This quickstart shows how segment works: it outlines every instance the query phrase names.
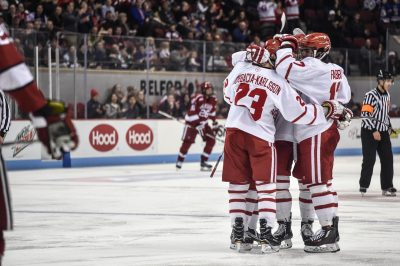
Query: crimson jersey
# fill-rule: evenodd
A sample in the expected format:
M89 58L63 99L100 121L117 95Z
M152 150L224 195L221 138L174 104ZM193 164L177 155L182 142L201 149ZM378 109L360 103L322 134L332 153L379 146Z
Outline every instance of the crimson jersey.
M17 50L11 39L8 36L6 30L3 25L0 25L0 89L10 94L18 103L20 108L25 112L30 112L38 110L46 104L46 102L42 94L37 87L30 71L24 62L24 58L22 56Z
M195 127L199 125L207 123L208 119L215 121L216 117L216 112L217 98L213 95L207 99L201 94L197 94L191 98L190 108L185 116L185 120L188 125Z

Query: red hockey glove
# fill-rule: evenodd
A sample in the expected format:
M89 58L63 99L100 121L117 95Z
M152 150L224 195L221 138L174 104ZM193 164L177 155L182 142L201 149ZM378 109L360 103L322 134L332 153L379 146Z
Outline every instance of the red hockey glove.
M344 113L345 107L337 101L335 100L327 100L329 101L324 101L322 105L324 108L325 117L328 119L332 119L337 120L343 117Z
M48 153L51 154L54 159L61 159L63 153L75 149L78 145L78 137L74 126L71 120L71 113L63 102L48 100L46 105L42 108L35 112L30 114L32 122L37 131L39 139L46 148Z
M337 127L338 129L342 130L348 127L351 123L351 119L353 116L353 115L352 111L348 108L344 108L344 111L342 116L337 120L336 119Z
M297 51L298 47L298 41L296 37L292 35L281 35L283 36L279 39L281 43L280 48L292 48L293 51Z
M269 52L262 47L259 46L254 44L250 44L246 49L246 60L250 61L256 64L261 65L268 61L269 57Z

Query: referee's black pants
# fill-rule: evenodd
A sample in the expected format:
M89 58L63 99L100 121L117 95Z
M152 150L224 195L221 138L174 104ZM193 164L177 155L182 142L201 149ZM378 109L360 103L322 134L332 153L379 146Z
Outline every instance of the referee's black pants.
M378 152L381 164L381 174L380 172L381 189L384 190L393 187L393 156L391 143L389 133L387 132L380 132L381 137L381 141L376 141L373 136L373 131L361 128L361 135L363 159L362 165L361 176L359 181L360 187L369 188L376 158L376 152Z

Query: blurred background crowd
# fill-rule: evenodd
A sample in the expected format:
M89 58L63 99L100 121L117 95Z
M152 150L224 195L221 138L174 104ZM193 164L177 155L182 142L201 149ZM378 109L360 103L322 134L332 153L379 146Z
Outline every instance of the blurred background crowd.
M33 65L36 45L39 52L39 66L48 66L48 47L60 49L61 67L82 67L85 63L88 69L119 69L140 70L149 69L153 71L228 72L231 68L231 53L243 49L250 43L263 45L263 41L275 34L280 29L280 16L284 10L286 14L289 28L301 27L305 32L320 31L328 33L331 38L333 48L328 60L342 66L347 75L374 75L377 69L386 68L395 75L400 73L400 63L398 51L387 49L387 31L396 32L400 27L400 0L169 0L24 0L0 0L0 21L7 23L19 49L27 59L28 64ZM143 113L140 92L129 86L122 94L114 89L117 85L110 89L110 95L101 95L102 102L101 117L143 117ZM158 104L157 108L168 108L174 105L176 116L184 115L189 98L188 92L183 90L177 92L172 88ZM127 106L131 103L140 107L132 111ZM113 101L118 101L119 108L113 108ZM172 105L172 94L175 99ZM155 111L152 105L150 110Z

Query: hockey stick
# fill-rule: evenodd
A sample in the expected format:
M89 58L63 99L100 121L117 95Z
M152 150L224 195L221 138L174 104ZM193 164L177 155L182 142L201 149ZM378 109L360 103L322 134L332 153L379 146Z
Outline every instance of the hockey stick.
M222 152L218 158L215 165L214 166L212 171L210 175L210 178L213 178L214 174L216 171L220 161L221 160L224 153Z
M162 115L163 116L176 121L182 124L184 124L188 126L189 127L193 128L195 127L186 124L186 123L171 115L169 115L169 114L159 110L158 113ZM214 139L223 143L224 143L224 140L213 135L207 133L206 136Z
M367 119L375 121L379 123L387 126L391 128L391 125L377 119L378 118L373 117L363 116L358 117L361 119ZM358 119L356 118L351 118L354 119Z

